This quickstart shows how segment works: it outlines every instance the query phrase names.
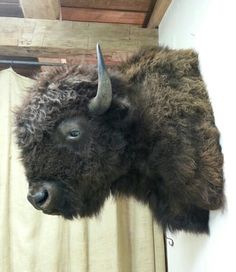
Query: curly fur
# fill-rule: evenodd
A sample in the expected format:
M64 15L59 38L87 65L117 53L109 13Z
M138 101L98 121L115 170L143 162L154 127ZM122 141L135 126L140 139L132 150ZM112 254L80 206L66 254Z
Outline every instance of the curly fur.
M88 102L96 95L97 85L97 72L95 66L63 68L40 74L30 93L16 113L16 134L27 176L30 185L45 180L55 183L62 192L60 204L57 209L65 218L91 216L99 212L110 192L115 196L132 196L148 205L157 221L166 229L196 232L208 232L208 223L209 211L223 207L224 203L222 166L223 158L219 142L219 133L215 125L213 113L205 86L199 71L197 54L191 50L171 50L167 48L145 48L120 65L109 70L113 91L113 97L110 109L103 116L94 116L88 112ZM85 139L75 149L58 144L55 140L54 133L59 123L67 118L77 118L85 123Z

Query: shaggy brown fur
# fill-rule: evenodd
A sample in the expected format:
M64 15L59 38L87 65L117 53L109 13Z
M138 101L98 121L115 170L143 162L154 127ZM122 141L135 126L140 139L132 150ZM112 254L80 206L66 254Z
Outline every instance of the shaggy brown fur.
M109 71L112 83L113 97L110 109L101 116L91 115L88 109L88 101L97 94L97 74L96 67L77 67L57 69L40 75L30 94L16 114L16 131L18 142L22 152L22 158L30 186L42 186L45 181L53 184L57 190L57 199L52 210L43 212L60 214L66 218L91 216L99 212L111 191L114 196L120 195L131 196L149 205L157 221L165 228L195 232L208 232L208 222L209 210L214 210L222 207L224 202L222 165L223 159L219 142L219 133L215 125L213 114L205 86L199 71L197 54L191 50L172 50L165 48L148 48L142 50L125 62ZM57 137L58 126L66 120L77 122L81 130L81 138L75 143L70 143Z

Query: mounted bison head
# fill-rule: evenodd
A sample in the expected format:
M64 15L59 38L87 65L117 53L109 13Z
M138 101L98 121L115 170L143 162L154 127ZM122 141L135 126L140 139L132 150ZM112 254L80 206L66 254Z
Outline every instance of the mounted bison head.
M63 68L40 74L36 83L20 108L16 111L16 126L17 142L19 146L29 185L28 199L36 209L42 210L44 213L61 215L67 219L96 215L100 210L111 192L115 196L120 195L131 196L149 205L155 218L164 228L168 227L173 230L184 230L196 232L207 232L209 210L221 208L224 202L223 191L222 156L219 144L219 134L214 122L214 118L204 84L199 73L197 55L191 50L170 50L166 48L150 48L142 50L127 61L107 72L99 46L97 46L98 66Z

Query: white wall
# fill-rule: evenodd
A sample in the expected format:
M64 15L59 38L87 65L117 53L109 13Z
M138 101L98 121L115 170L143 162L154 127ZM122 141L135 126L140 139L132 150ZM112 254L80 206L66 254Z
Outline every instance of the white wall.
M167 236L172 237L175 243L174 248L167 244L169 272L236 272L236 170L236 149L235 145L236 139L236 56L236 1L232 0L172 0L172 3L161 23L159 30L159 40L161 45L167 45L172 48L195 48L199 53L201 70L206 83L213 107L217 125L221 133L221 141L225 160L224 167L226 186L225 190L227 201L227 209L222 213L221 211L211 212L210 219L210 236L202 235L191 235L180 232L175 234L167 233Z

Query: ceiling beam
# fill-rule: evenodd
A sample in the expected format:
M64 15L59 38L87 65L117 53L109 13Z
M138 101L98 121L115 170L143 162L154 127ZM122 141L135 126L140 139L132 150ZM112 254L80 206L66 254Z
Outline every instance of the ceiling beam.
M38 0L20 0L20 4L22 8L23 12L25 18L46 19L59 19L60 15L60 5L59 0L42 0L44 1Z
M95 23L77 22L50 20L28 19L0 17L0 55L38 57L62 57L85 54L94 53L96 43L99 42L101 45L104 53L121 52L131 52L135 51L142 46L150 46L157 45L157 31L154 29L146 29L131 25Z
M105 0L107 1L101 0L61 0L61 6L64 7L82 8L99 9L121 10L123 11L123 10L147 12L152 4L152 0Z
M147 25L148 28L157 28L159 25L164 15L170 4L172 0L157 0L151 16L149 21Z
M79 21L94 22L101 23L99 22L108 23L119 23L128 24L143 25L146 16L146 12L121 11L110 10L106 9L94 9L80 8L76 8L62 7L62 20Z

